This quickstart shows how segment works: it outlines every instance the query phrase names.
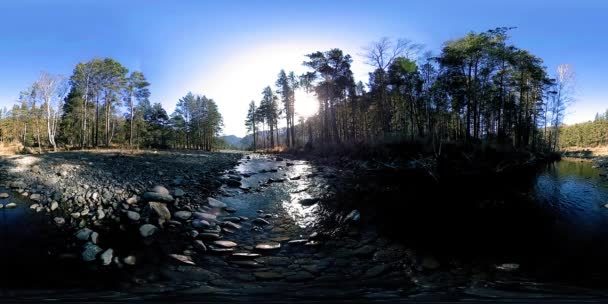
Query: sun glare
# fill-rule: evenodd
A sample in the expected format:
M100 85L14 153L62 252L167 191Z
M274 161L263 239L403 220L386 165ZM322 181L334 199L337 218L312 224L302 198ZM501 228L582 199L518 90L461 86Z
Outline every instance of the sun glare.
M297 90L295 95L295 111L296 116L306 118L312 116L317 113L318 109L318 100L315 95L311 93L307 93L302 90Z

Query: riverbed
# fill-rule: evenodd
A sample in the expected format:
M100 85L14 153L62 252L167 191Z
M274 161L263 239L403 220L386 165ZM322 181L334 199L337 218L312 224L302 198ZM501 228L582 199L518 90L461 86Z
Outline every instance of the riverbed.
M366 213L365 209L338 208L335 199L345 192L355 193L354 199L369 204L366 197L340 181L346 173L332 166L318 166L306 161L284 159L269 155L252 154L245 157L232 169L220 172L222 185L213 197L229 206L231 212L217 213L222 240L237 243L231 250L213 252L214 241L205 241L210 252L198 253L188 239L189 231L176 232L171 245L160 249L165 256L149 265L139 265L132 269L122 269L123 289L94 289L113 297L122 298L135 295L140 298L190 297L204 295L209 299L224 300L248 298L254 300L333 300L366 299L391 301L400 298L431 299L469 299L534 297L549 298L568 296L600 297L604 295L602 289L590 290L605 278L608 231L608 210L604 206L608 197L608 183L590 163L563 161L547 166L536 175L519 180L503 190L473 197L472 203L459 206L452 200L440 206L433 200L421 207L417 204L393 214L391 225L380 225L383 214ZM95 280L81 261L58 264L59 246L66 232L53 226L49 218L26 207L32 203L14 193L2 202L17 201L18 208L0 210L3 268L26 272L36 269L38 282L56 281L45 287L81 288L63 295L75 298L91 289L74 281L80 271L85 278ZM28 275L23 275L13 284L2 284L5 292L27 291L28 297L42 297L53 290L46 290L43 283L24 288ZM194 266L167 258L166 254L189 256ZM399 200L400 195L377 194L372 192L371 197ZM280 244L277 249L255 249L260 244ZM113 274L105 271L104 279ZM20 269L13 265L29 265ZM150 251L159 249L152 244Z

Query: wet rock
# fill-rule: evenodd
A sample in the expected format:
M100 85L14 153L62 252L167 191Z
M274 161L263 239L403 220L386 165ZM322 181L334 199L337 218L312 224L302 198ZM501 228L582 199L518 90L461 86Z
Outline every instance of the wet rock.
M171 214L166 205L166 204L158 202L150 202L148 203L150 207L157 215L161 220L162 222L166 222L171 220Z
M265 243L260 243L255 246L255 249L260 250L266 251L267 250L273 250L280 249L281 245L280 243L274 242L263 242Z
M136 256L130 255L123 259L123 261L126 265L130 265L132 266L136 264L137 260Z
M195 228L200 229L204 229L209 228L212 226L208 221L199 219L195 219L197 220L192 221L192 226Z
M149 201L159 202L168 203L172 202L174 199L171 195L167 194L162 194L154 192L145 192L142 197L144 200Z
M204 220L210 222L215 222L217 218L217 216L216 215L204 212L193 212L194 219L195 218L200 220Z
M210 251L213 253L223 254L233 252L234 250L234 248L228 248L220 247L210 246Z
M235 213L237 210L235 208L227 207L223 209L225 210L225 211L229 213Z
M205 232L203 232L198 235L198 238L206 240L216 240L220 238L220 237L219 233Z
M97 244L98 243L99 233L98 233L94 231L93 231L90 236L91 242L95 244Z
M141 226L140 226L139 230L141 235L145 238L148 237L152 236L158 229L157 227L151 224L145 224Z
M57 226L61 226L65 224L66 222L66 220L62 217L56 217L54 218L54 222Z
M7 194L9 193L4 192L0 193L0 198L2 199L7 198L11 195Z
M360 217L360 212L357 210L352 210L344 219L343 221L344 223L352 221L353 222L359 221Z
M363 276L366 278L371 278L376 277L384 273L389 269L389 265L385 264L381 264L374 266L369 269L365 272Z
M214 208L226 208L227 206L226 204L216 199L212 198L208 198L208 205Z
M90 235L94 232L90 229L88 228L84 228L79 230L75 233L75 237L80 240L83 241L87 241L90 237Z
M292 275L288 275L285 279L289 282L301 282L313 280L315 278L311 273L304 271L299 271Z
M517 271L519 269L520 265L516 263L504 263L506 264L501 264L496 266L497 269L500 270L504 271L509 272Z
M306 239L299 239L295 240L292 240L288 241L288 245L302 245L308 242L308 240Z
M163 186L159 185L155 185L151 190L151 192L154 192L163 195L168 195L170 194L168 189Z
M39 204L31 204L29 208L34 210L38 208L39 208Z
M57 201L52 201L51 205L50 207L51 211L56 211L54 210L58 209L59 205Z
M214 245L225 248L232 248L237 246L237 243L230 241L222 240L218 240L213 242Z
M235 259L252 259L260 257L261 255L256 253L242 252L232 253L231 257Z
M11 202L11 203L6 204L5 207L6 208L15 208L17 207L16 203Z
M169 254L169 256L178 261L183 263L191 265L195 265L196 264L192 261L191 257L183 255L177 254Z
M27 187L27 185L22 181L14 181L10 183L10 188L19 189L23 189Z
M253 220L252 219L252 223L255 225L270 225L270 222L262 218L257 218Z
M237 223L242 221L243 220L239 217L224 217L223 220L225 222L232 222Z
M436 269L440 267L440 265L438 261L431 257L426 257L422 260L421 264L424 268L432 270Z
M283 278L283 275L279 273L270 271L266 271L268 272L254 272L254 275L257 279L262 280L278 280Z
M139 201L139 199L137 195L133 195L133 196L128 198L126 201L126 203L130 205L135 204Z
M255 261L259 263L271 266L287 266L291 264L291 263L290 259L286 257L276 256L266 256L264 257L256 258Z
M98 246L90 242L88 242L84 244L84 249L82 253L82 259L87 262L90 262L95 260L98 254L102 252L103 250Z
M242 228L241 225L234 223L235 222L225 221L227 222L223 222L222 225L223 226L230 229L234 229L237 230Z
M192 212L188 211L178 211L174 213L174 215L177 219L186 220L190 219L191 215L192 217Z
M304 206L311 206L317 203L320 200L317 198L309 198L301 200L300 199L299 203Z
M132 221L139 221L141 217L140 214L134 211L127 211L127 217Z
M29 198L32 200L37 201L39 201L41 199L41 195L37 193L33 193L35 194L31 194Z
M207 248L203 241L199 240L195 240L193 244L193 246L197 251L202 252L206 252L207 250Z
M250 268L258 268L264 266L252 260L230 260L230 263L234 264L238 266Z
M376 249L374 246L370 245L365 245L353 251L354 255L362 257L366 257L370 256L374 253Z
M110 248L106 250L100 255L100 260L102 261L102 265L107 266L111 264L113 256L113 249Z
M4 208L4 205L2 204L0 204L0 209Z
M179 198L184 196L185 194L185 193L182 189L176 188L173 192L173 196Z

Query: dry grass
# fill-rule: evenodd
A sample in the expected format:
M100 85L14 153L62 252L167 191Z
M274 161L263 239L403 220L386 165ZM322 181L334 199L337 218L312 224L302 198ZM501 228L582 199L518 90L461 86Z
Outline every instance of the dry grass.
M576 152L587 151L591 152L593 156L608 156L608 146L600 146L596 147L569 147L562 150L565 152Z

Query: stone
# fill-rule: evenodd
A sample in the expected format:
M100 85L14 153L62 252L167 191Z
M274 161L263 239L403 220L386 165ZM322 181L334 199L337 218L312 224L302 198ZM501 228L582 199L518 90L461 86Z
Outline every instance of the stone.
M62 217L56 217L55 216L54 221L57 226L61 226L65 224L66 222L66 220Z
M288 245L302 245L308 242L308 240L306 239L299 239L295 240L292 240L288 241Z
M315 278L311 273L304 271L299 271L295 273L295 274L287 276L286 279L289 282L301 282L313 280Z
M175 217L182 220L187 220L192 216L192 212L188 211L178 211L174 213L174 217Z
M155 185L151 190L153 192L163 195L168 195L170 194L168 189L163 186L159 185Z
M214 208L226 208L227 206L226 204L216 199L212 198L208 198L208 205Z
M191 265L195 265L196 264L192 261L191 257L183 255L177 254L169 254L169 256L180 262Z
M516 271L519 269L520 265L516 263L505 263L503 264L497 265L496 268L503 271L510 272Z
M195 228L200 229L204 229L209 228L212 226L208 221L199 219L195 219L197 220L192 221L192 226Z
M234 264L238 266L252 268L256 268L264 266L252 260L230 260L230 263Z
M198 238L208 240L216 240L220 238L220 237L219 233L203 232L198 235Z
M96 244L98 243L99 233L98 233L94 231L95 232L92 232L90 236L91 242L94 242L92 243Z
M257 218L253 220L252 219L252 223L255 225L270 225L270 222L262 218Z
M39 201L41 199L41 195L37 193L33 193L35 194L31 194L29 198L32 200L37 201Z
M361 257L367 257L372 255L376 250L376 249L374 246L370 245L366 245L359 248L353 251L354 255Z
M148 237L152 236L158 229L157 227L151 224L145 224L141 226L140 226L139 230L141 235L145 238Z
M266 272L254 272L254 275L257 279L262 280L278 280L283 278L284 276L281 274L276 272L268 271Z
M0 204L0 209L4 208L4 205L2 204Z
M126 203L130 205L135 204L137 203L139 199L138 196L135 195L131 197L126 200Z
M6 204L5 207L8 208L13 208L17 207L16 203L11 202L11 203Z
M111 264L113 256L113 249L110 248L106 250L100 255L100 260L102 261L102 265L107 266Z
M27 185L22 181L14 181L10 183L10 188L19 189L23 189L27 187Z
M131 266L135 265L137 260L135 256L131 255L129 255L123 259L123 262L128 265L132 265Z
M252 259L256 258L261 257L261 255L256 253L242 252L232 253L231 257L235 259Z
M221 240L216 240L218 241L214 241L213 244L219 246L219 247L228 248L232 248L237 246L237 243L231 241Z
M235 223L230 221L227 221L222 223L222 226L225 227L237 230L242 228L241 225Z
M134 211L127 211L127 216L130 220L135 221L139 221L141 217L140 214Z
M202 252L206 252L207 250L207 248L203 241L199 240L195 240L193 244L193 246L197 251Z
M371 278L376 277L382 274L388 270L389 268L390 267L386 264L380 264L370 268L365 272L363 276L366 278Z
M34 166L32 166L31 171L34 173L39 173L40 171L40 167L36 165Z
M173 195L175 197L182 197L186 194L185 193L182 189L176 188L175 190L174 188Z
M271 266L287 266L291 264L291 260L290 259L286 257L276 256L266 256L264 257L256 258L255 261L259 263Z
M158 202L150 202L148 203L150 207L158 216L162 221L162 222L166 222L171 220L171 214L166 205L166 204Z
M76 238L82 241L87 241L90 237L90 236L93 232L91 229L87 228L82 228L75 233Z
M243 220L239 217L226 217L222 219L224 220L222 221L227 222L232 222L237 223Z
M154 192L145 192L142 197L143 199L147 201L151 201L167 203L172 202L174 199L171 195L167 194L162 194Z
M52 212L53 211L57 209L58 209L59 205L57 201L52 201L50 208Z
M345 223L350 221L354 222L359 221L360 217L360 212L357 210L353 210L344 218L343 222Z
M217 218L217 216L216 215L204 212L193 212L194 219L195 218L200 220L204 220L210 222L215 222Z
M317 198L306 198L308 199L303 199L299 201L300 204L304 206L311 206L317 203L320 200Z
M281 246L281 244L276 242L266 242L262 243L256 244L255 249L260 250L272 250L279 249Z
M11 195L7 194L9 193L4 192L0 193L0 198L2 199L7 198Z
M423 258L421 265L425 268L433 270L439 268L440 266L439 262L433 258L431 257L427 257Z
M90 262L95 260L98 254L102 252L103 250L98 246L90 242L88 242L84 244L84 249L82 253L82 259L87 262Z

